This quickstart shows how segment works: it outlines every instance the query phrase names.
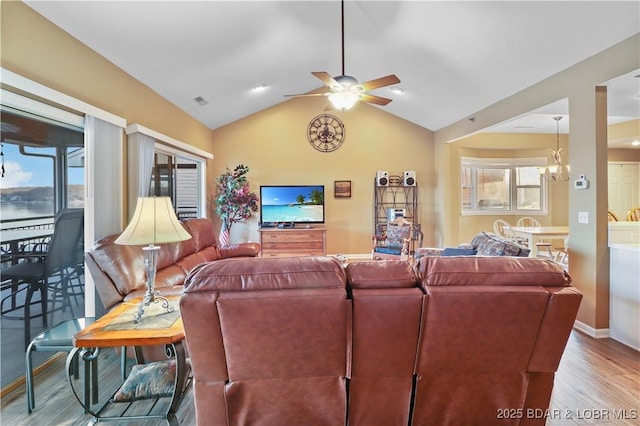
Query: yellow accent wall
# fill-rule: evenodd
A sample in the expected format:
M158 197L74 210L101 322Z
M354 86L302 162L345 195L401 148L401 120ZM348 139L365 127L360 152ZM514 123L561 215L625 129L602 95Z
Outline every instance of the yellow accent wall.
M385 112L383 108L360 103L349 111L326 111L327 98L294 98L218 129L214 130L214 156L221 161L214 161L213 170L215 176L242 163L250 167L248 178L252 189L257 192L260 185L320 184L325 186L327 245L327 253L362 254L370 252L373 227L374 178L377 170L386 170L392 175L400 175L406 170L415 170L419 194L419 219L425 234L425 244L434 245L433 192L436 184L433 174L433 132ZM325 112L334 115L345 124L345 142L335 151L326 153L316 150L307 139L307 127L314 117ZM258 228L259 215L246 222L233 225L231 232L232 241L259 241ZM350 180L352 184L352 198L334 198L334 180Z

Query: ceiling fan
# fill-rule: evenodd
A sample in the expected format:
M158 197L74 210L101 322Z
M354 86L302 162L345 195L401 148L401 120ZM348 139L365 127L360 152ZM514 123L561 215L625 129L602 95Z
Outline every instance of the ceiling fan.
M312 72L312 74L323 82L331 90L326 92L288 95L284 96L300 97L313 96L328 96L334 107L344 110L351 108L357 101L361 101L379 105L386 105L392 101L391 99L378 96L367 93L368 91L379 88L395 84L400 83L400 79L394 74L389 75L362 83L359 83L356 78L345 74L344 35L344 0L341 1L342 35L342 74L333 78L328 72Z

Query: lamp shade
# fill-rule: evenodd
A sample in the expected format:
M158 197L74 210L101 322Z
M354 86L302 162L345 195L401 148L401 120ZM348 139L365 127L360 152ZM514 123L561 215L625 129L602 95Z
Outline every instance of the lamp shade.
M139 197L137 203L135 211L129 224L122 234L116 239L115 243L125 245L139 245L168 243L186 240L192 237L183 227L175 215L171 201L169 197Z

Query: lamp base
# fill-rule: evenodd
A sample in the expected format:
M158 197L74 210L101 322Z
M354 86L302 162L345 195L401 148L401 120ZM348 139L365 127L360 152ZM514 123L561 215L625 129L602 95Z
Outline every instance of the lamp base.
M134 317L134 323L139 323L142 321L142 317L144 313L144 309L152 303L157 303L162 302L162 307L166 309L167 313L174 312L174 307L170 305L168 299L156 291L147 292L143 299L140 303L136 314Z
M144 308L152 303L157 303L162 301L162 307L166 309L168 313L174 311L174 309L169 303L168 299L160 295L160 293L154 290L155 277L160 247L152 244L143 248L143 253L146 272L147 275L146 290L145 296L138 306L138 310L134 318L134 323L138 323L141 322L144 312Z

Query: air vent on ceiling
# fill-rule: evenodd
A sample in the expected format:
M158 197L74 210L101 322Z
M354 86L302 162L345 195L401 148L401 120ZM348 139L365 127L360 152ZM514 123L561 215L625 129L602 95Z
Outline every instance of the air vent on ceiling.
M198 103L200 106L204 106L208 104L208 101L202 97L201 96L197 96L199 97L194 98L194 101Z

